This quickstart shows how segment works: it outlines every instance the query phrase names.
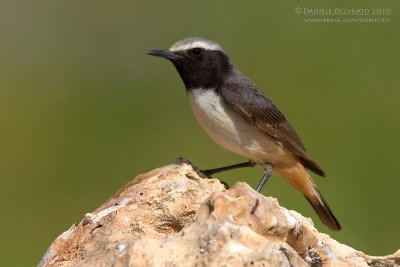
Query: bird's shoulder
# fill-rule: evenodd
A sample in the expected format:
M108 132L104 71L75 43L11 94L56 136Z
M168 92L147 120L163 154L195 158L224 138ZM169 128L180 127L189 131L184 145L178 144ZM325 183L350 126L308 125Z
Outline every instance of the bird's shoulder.
M256 86L253 82L241 73L236 73L228 79L225 82L219 89L224 100L235 107L235 109L241 109L241 111L247 114L254 121L259 120L272 125L278 125L283 122L287 121L285 117L274 104L270 98Z

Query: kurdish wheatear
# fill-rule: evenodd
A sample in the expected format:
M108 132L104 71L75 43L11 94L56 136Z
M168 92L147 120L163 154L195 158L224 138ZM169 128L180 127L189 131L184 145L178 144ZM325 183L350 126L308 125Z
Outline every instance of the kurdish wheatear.
M248 162L206 171L208 175L224 170L258 164L263 168L264 174L257 188L259 193L273 171L277 173L304 195L316 212L323 223L333 230L340 230L341 227L307 170L308 169L321 176L325 176L324 172L308 155L303 144L294 129L285 117L265 94L248 78L238 70L222 47L213 41L201 38L186 38L175 43L168 50L151 50L146 53L151 55L165 58L172 62L184 83L194 114L200 125L213 141L225 149L251 160Z

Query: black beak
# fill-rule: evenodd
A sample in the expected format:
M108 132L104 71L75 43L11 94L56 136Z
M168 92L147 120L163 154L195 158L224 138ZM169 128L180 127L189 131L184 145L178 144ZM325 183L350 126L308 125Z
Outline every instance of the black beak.
M150 50L146 52L148 53L147 54L154 56L161 57L172 60L176 60L183 59L183 57L172 52L168 50Z

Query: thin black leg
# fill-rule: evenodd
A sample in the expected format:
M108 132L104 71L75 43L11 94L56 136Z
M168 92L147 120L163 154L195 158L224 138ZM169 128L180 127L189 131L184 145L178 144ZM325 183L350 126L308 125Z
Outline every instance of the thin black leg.
M229 170L231 170L239 168L249 167L253 167L257 164L256 163L250 160L249 161L237 164L226 166L218 168L205 170L201 170L202 173L209 177L214 174L217 173Z
M256 191L258 192L262 192L261 191L268 179L272 174L272 167L271 163L265 163L263 167L264 167L264 173L262 178L260 182L257 187Z
M180 157L176 160L176 164L187 164L191 165L193 169L200 177L205 178L212 178L211 175L220 172L233 169L247 167L253 167L257 164L256 163L250 160L247 162L245 162L228 166L213 169L205 170L204 171L195 166L189 161L182 157ZM226 189L230 188L226 182L220 181L225 187Z

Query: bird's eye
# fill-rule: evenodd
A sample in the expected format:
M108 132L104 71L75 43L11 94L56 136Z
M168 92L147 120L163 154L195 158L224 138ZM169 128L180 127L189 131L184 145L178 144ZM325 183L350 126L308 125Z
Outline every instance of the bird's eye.
M197 56L201 54L202 53L202 49L197 47L190 50L190 52L191 54Z

